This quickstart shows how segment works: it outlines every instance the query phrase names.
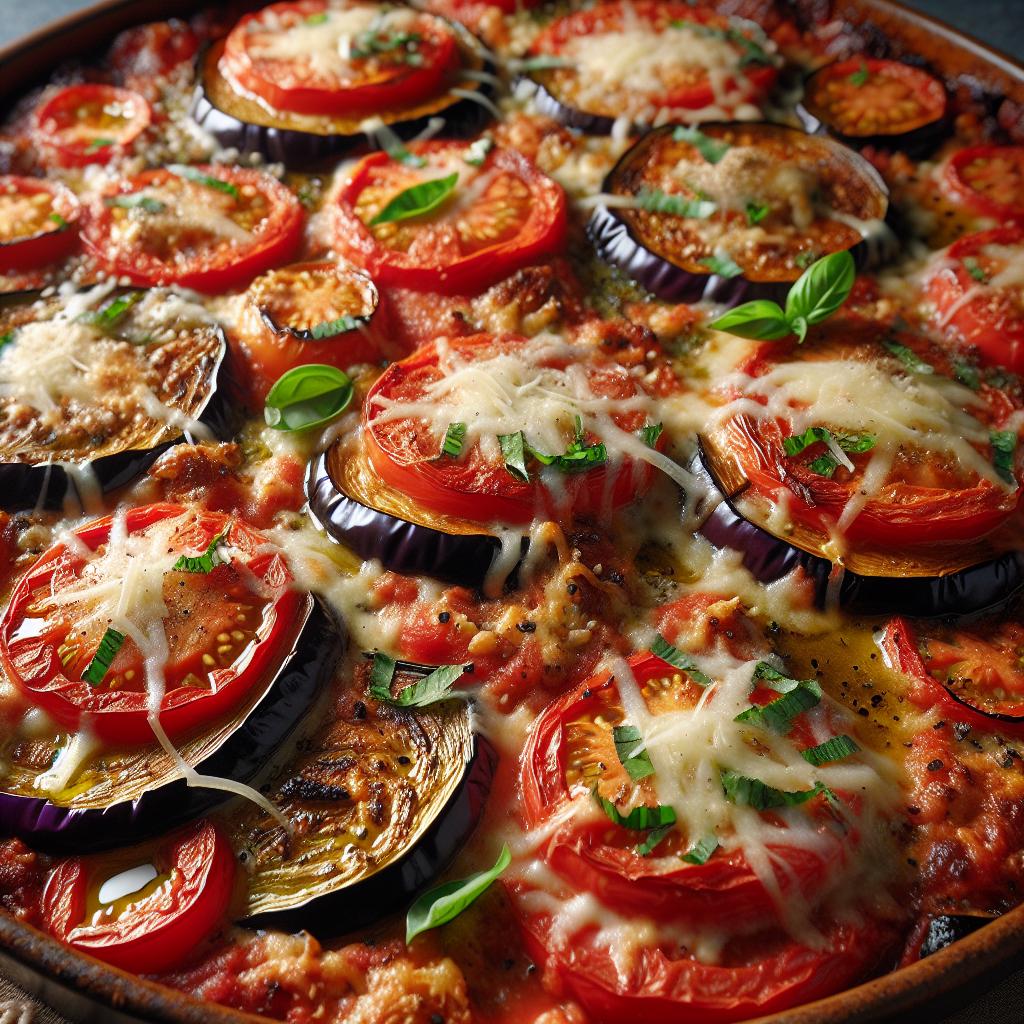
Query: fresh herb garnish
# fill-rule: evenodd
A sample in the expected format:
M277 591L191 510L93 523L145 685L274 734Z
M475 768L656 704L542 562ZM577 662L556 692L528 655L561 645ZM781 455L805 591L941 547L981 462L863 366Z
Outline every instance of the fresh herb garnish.
M770 688L780 693L787 693L799 686L801 681L788 676L766 661L759 661L755 666L753 680L762 682Z
M979 390L981 383L981 378L979 370L967 362L957 361L953 363L954 376L957 381L972 390Z
M158 214L166 211L167 207L165 203L159 200L141 193L131 193L109 196L104 199L105 206L128 209L141 209L148 213Z
M705 864L719 846L718 838L712 834L703 838L693 845L687 853L681 855L681 859L690 864L701 865Z
M465 163L475 167L479 167L483 165L488 155L495 145L491 138L484 136L477 140L467 147L463 154L462 158Z
M83 672L82 679L92 686L99 686L102 682L113 661L125 640L125 635L121 633L112 627L108 627L102 637L95 653Z
M835 797L827 787L820 783L808 790L798 791L785 791L769 786L760 780L739 774L731 770L722 769L721 780L725 796L732 802L741 806L748 806L760 811L788 806L797 806L823 794L834 801Z
M59 212L54 211L49 214L48 219L54 223L60 228L66 227L68 222Z
M406 944L410 943L418 934L449 922L459 915L490 887L511 862L511 851L505 843L495 864L489 869L479 872L464 879L445 882L421 895L412 905L407 913L406 926Z
M446 177L424 181L409 187L396 195L369 221L370 226L409 219L429 213L442 204L455 190L458 179L458 172L454 172Z
M708 25L686 19L675 19L669 22L671 27L679 29L686 29L704 37L726 40L743 51L740 63L740 68L753 64L769 64L773 62L771 56L762 45L733 26L725 28Z
M327 12L320 12L309 15L305 20L307 25L316 25L326 23L328 19L328 15Z
M372 27L355 36L350 51L351 58L362 59L385 54L390 54L399 60L413 66L422 65L423 58L418 48L422 38L418 33L396 32L387 34L379 27Z
M85 150L86 154L94 154L102 149L116 145L116 140L108 138L94 138Z
M724 278L733 278L742 274L742 268L727 254L722 253L703 258L697 262L709 269L712 273Z
M990 279L988 274L981 266L975 257L967 256L962 261L964 267L972 278L979 283L987 283Z
M228 560L222 557L219 552L219 548L225 542L225 533L221 532L212 539L203 554L196 556L180 556L172 567L173 570L201 574L209 574L217 565L226 564Z
M698 219L706 219L718 210L716 202L666 193L659 189L641 189L633 197L638 207L648 211Z
M427 160L423 157L409 151L398 137L394 136L385 141L382 140L382 148L389 158L408 167L419 169L426 166Z
M673 140L679 142L686 142L693 146L708 163L717 164L731 148L729 144L707 135L700 131L697 127L685 126L679 126L673 132Z
M674 828L674 824L667 824L657 828L653 829L642 843L638 844L635 848L635 852L640 856L644 857L649 856Z
M105 332L110 330L126 315L129 310L143 298L145 293L141 291L133 291L113 299L98 310L87 310L77 317L78 322L87 324Z
M577 416L575 422L575 437L562 454L552 455L541 452L527 443L523 431L498 436L505 466L512 475L523 482L528 482L530 478L525 459L528 454L544 466L551 466L564 473L583 472L607 462L607 447L602 441L592 444L585 443L581 417Z
M813 264L818 258L816 253L811 250L806 250L798 252L794 258L795 265L804 271Z
M764 705L754 706L742 712L735 717L734 721L775 732L783 735L789 732L796 716L816 706L821 701L822 693L820 685L814 680L800 680L795 687L777 698Z
M911 348L892 339L885 339L881 343L886 350L892 354L911 372L921 374L934 374L933 366L920 358Z
M746 216L748 225L753 226L758 224L767 216L771 209L769 205L752 202L748 202L745 208Z
M848 81L857 88L859 88L866 84L869 78L869 71L866 63L862 61L858 70L852 73L848 77Z
M603 797L595 786L592 791L595 801L609 819L616 825L635 831L645 831L675 824L677 815L672 807L664 805L657 805L653 807L642 805L635 807L623 816L614 803Z
M617 755L621 763L632 780L635 782L654 774L654 768L643 742L642 735L637 727L630 725L613 727L613 738Z
M862 453L870 450L875 446L877 438L870 434L858 435L835 434L827 428L814 426L806 429L802 434L789 436L783 439L783 447L787 456L795 456L813 444L819 442L827 444L831 441L845 452Z
M1013 430L990 431L990 442L992 450L992 463L997 472L1007 483L1016 484L1017 482L1014 472L1014 455L1017 444L1017 435Z
M651 652L676 669L687 674L692 681L705 688L712 683L711 678L702 671L692 657L671 644L662 636L658 634L651 647Z
M12 342L15 336L15 332L12 330L0 336L0 350Z
M288 371L280 377L267 394L264 412L266 423L273 429L285 431L300 431L324 425L344 411L352 400L353 384L346 374L335 367L322 364L306 364Z
M637 432L641 440L650 448L654 448L663 432L665 426L661 423L646 425Z
M504 462L506 468L511 475L522 482L529 482L529 472L526 466L526 444L523 432L519 431L509 434L499 435L498 439Z
M369 680L369 693L374 699L402 708L425 707L447 699L451 696L452 687L472 666L465 664L445 665L439 666L421 679L403 689L393 697L391 693L391 685L396 668L396 660L385 654L377 651L373 657Z
M466 424L461 422L453 422L448 425L441 445L441 454L454 458L458 457L461 453L467 430Z
M525 73L574 67L575 65L571 60L553 55L539 55L531 57L508 60L509 70L521 73Z
M344 315L334 320L322 322L311 328L310 335L315 340L321 340L334 337L358 329L360 323L359 319L348 315Z
M172 164L167 166L168 171L183 179L215 190L231 196L236 199L240 196L237 187L229 182L208 174L195 167L183 164Z
M857 743L848 735L843 734L832 737L824 742L815 746L801 751L801 756L812 765L816 766L841 760L848 756L857 753L860 749Z

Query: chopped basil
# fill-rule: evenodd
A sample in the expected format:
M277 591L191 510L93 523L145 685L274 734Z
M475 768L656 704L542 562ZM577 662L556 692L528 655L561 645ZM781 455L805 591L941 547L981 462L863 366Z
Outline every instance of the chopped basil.
M798 680L797 686L775 699L764 705L751 707L737 715L734 721L782 734L788 733L792 726L794 719L800 714L816 706L821 701L822 693L820 685L814 680Z
M372 27L354 36L350 53L353 58L363 59L382 54L389 54L410 65L417 66L422 63L423 57L417 50L422 37L417 33L397 32L386 34L379 28Z
M109 331L126 315L129 310L143 298L145 293L141 291L134 291L115 298L97 310L87 310L77 317L78 321L95 327L103 331Z
M703 838L693 845L687 853L681 855L681 859L691 864L700 865L705 864L719 846L718 838L712 834Z
M638 435L643 442L650 448L654 448L663 432L664 426L662 423L646 425L638 431Z
M221 532L212 539L204 553L198 556L180 556L173 566L173 570L192 573L209 574L217 565L227 564L227 560L220 555L218 549L225 541L225 533Z
M526 455L526 444L522 430L511 434L499 435L498 439L506 469L514 477L523 482L529 482L530 477L525 463Z
M462 159L466 163L472 166L479 167L483 165L488 155L495 145L491 138L485 136L475 141L464 151Z
M638 207L648 211L698 219L705 219L711 216L718 208L715 202L666 193L659 189L642 189L633 196Z
M785 791L769 786L760 780L745 776L724 768L721 772L721 780L725 796L732 802L741 806L749 806L759 811L802 804L821 794L826 794L834 798L826 786L820 783L808 790L798 791Z
M848 76L848 81L857 88L859 88L866 84L869 78L869 72L866 63L862 61L858 70Z
M703 687L710 685L712 681L710 677L703 672L691 656L671 644L659 633L651 647L652 653L676 669L687 674L694 682Z
M819 766L823 764L837 761L856 753L860 750L858 745L849 735L843 734L832 737L824 742L813 747L801 751L801 756L813 766Z
M49 214L48 219L56 224L60 228L66 227L68 222L59 212L54 211Z
M421 679L403 689L393 697L391 693L391 685L396 667L396 660L380 652L375 652L371 666L369 692L374 699L399 707L425 707L450 698L452 686L472 667L466 664L446 665L439 666Z
M803 342L807 328L828 319L841 307L848 297L856 278L854 259L847 250L843 250L827 256L811 265L791 287L786 298L785 315L799 340Z
M654 774L654 768L646 749L643 744L643 738L638 728L630 725L613 727L613 738L617 754L621 763L631 778L635 782Z
M1017 434L1013 431L990 431L990 442L992 450L992 463L998 474L1008 483L1013 484L1017 483L1014 471L1014 455L1017 444Z
M875 446L877 439L870 434L858 435L836 434L824 427L811 426L799 435L792 435L783 439L783 447L787 456L795 456L813 444L819 442L827 444L831 441L844 451L859 454L870 450Z
M383 143L382 148L389 158L406 166L414 168L426 167L427 161L424 157L411 153L396 136Z
M458 179L458 172L454 172L446 177L424 181L405 189L392 198L369 222L371 226L409 219L429 213L435 209L454 192Z
M512 861L509 846L504 844L496 862L491 868L460 880L449 881L431 889L416 899L407 913L406 926L406 944L410 943L419 934L449 922L459 915L490 887Z
M266 423L273 429L285 431L301 431L326 424L346 409L353 397L353 385L347 375L335 367L322 364L306 364L289 370L278 379L266 396L264 413Z
M652 830L648 835L646 839L635 847L635 852L639 855L643 857L649 856L674 828L674 824L667 824Z
M88 154L94 154L102 149L116 145L116 140L108 138L94 138L84 152Z
M973 390L979 390L981 383L981 377L978 369L970 364L962 361L955 361L953 367L955 380Z
M229 195L236 199L239 195L238 189L234 184L203 172L197 168L183 164L172 164L167 166L167 170L179 177L194 183L202 185Z
M454 422L448 426L442 442L441 454L454 458L458 457L461 453L467 429L466 423Z
M806 269L812 265L818 258L816 253L811 250L806 250L797 253L794 259L795 265L801 269Z
M321 340L337 336L359 328L360 323L359 319L348 315L344 315L334 320L324 322L316 325L311 329L310 334L314 340Z
M0 349L1 349L13 341L16 332L12 330L0 336Z
M699 263L709 269L712 273L724 278L732 278L742 275L742 270L729 255L724 253L719 255L714 255L700 259Z
M771 209L769 205L752 202L747 202L745 210L748 225L753 226L758 224L767 216Z
M743 51L740 63L740 68L753 64L772 64L772 58L762 45L734 27L723 28L683 19L675 19L670 22L671 27L688 29L696 34L709 38L726 40Z
M686 142L693 146L708 163L716 164L721 160L731 147L726 143L705 134L696 127L680 126L673 131L673 140L679 142Z
M890 339L881 341L882 346L893 355L911 372L921 374L934 374L934 367L916 355L912 349L905 345Z
M969 256L964 258L962 262L964 267L972 278L979 283L988 283L990 277L974 257Z
M568 68L576 66L571 60L553 55L539 55L520 59L513 59L508 62L509 70L521 73L529 73L539 71Z
M592 792L595 800L607 817L616 825L635 831L644 831L675 824L677 815L672 807L663 805L650 806L642 805L635 807L625 815L621 814L613 802L603 797L595 786Z
M779 693L787 693L797 688L802 682L782 673L769 663L764 661L756 663L753 677L754 681L759 681Z
M497 436L506 468L514 477L526 483L531 478L525 462L527 454L545 466L551 466L564 473L583 472L607 462L607 449L604 443L585 444L581 417L577 416L575 437L562 454L550 455L533 448L526 440L523 431Z
M108 627L102 637L95 653L83 672L82 679L94 687L101 684L114 659L124 642L126 636L112 627Z
M166 204L155 198L139 193L130 193L105 197L104 202L106 206L128 209L141 209L146 212L155 214L164 212L167 208Z
M319 12L308 16L305 20L307 25L316 25L325 23L328 19L328 15L327 12Z

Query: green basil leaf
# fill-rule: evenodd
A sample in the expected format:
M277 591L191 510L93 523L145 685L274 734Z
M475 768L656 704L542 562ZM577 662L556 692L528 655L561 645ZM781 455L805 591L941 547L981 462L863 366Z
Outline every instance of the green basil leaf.
M708 163L717 164L725 155L731 147L726 143L705 134L696 127L680 126L673 131L673 140L686 142L693 146Z
M226 532L221 532L212 539L204 553L198 556L180 556L172 567L173 570L192 573L209 574L217 565L226 564L228 560L223 558L218 552L219 547L224 543Z
M553 55L539 55L536 56L518 59L512 59L508 61L509 70L521 73L526 73L556 69L571 68L575 66L574 61Z
M334 320L323 322L314 326L309 332L314 340L322 340L326 338L332 338L359 328L360 324L360 319L348 315L344 315Z
M662 423L646 425L638 431L638 435L643 442L650 448L655 448L658 441L664 430L664 426Z
M167 166L167 170L181 178L204 186L231 196L236 199L240 196L238 190L234 184L203 172L197 168L183 164L172 164Z
M801 756L815 767L823 764L838 761L858 752L861 748L849 735L843 734L832 737L824 742L813 747L801 751Z
M1013 431L991 431L990 436L990 442L992 450L992 463L998 474L1008 483L1013 484L1017 483L1014 471L1014 455L1017 445L1017 434Z
M802 269L806 269L816 261L817 257L816 253L810 250L806 250L798 253L794 258L794 262L796 266Z
M742 712L735 717L734 721L771 731L784 735L790 731L794 720L798 715L816 706L821 701L822 693L820 685L814 680L803 680L798 682L797 686L779 697L762 706L754 706Z
M644 831L675 824L677 815L671 806L659 805L652 807L644 805L635 807L625 815L621 814L613 802L603 798L595 785L592 793L596 802L605 814L615 825L636 831Z
M847 80L854 86L859 88L866 84L869 78L869 72L866 63L862 61L858 70L849 75Z
M335 367L322 364L306 364L288 371L280 377L267 394L264 413L266 422L271 428L284 431L299 431L321 426L331 421L347 408L353 397L353 385L347 375Z
M54 211L49 214L48 219L55 223L59 228L63 228L67 227L67 220L58 212Z
M839 463L831 453L823 453L811 461L807 466L810 470L818 475L831 479L839 465Z
M140 193L130 193L105 197L104 204L110 207L129 209L142 209L144 212L158 214L166 211L167 207L162 201Z
M546 463L565 473L583 472L607 462L607 451L606 446L602 441L589 445L583 443L581 437L571 443L563 454L549 457L550 461ZM537 455L534 449L530 448L531 455Z
M811 265L791 287L787 296L785 311L786 318L791 322L800 316L810 325L818 324L835 313L847 299L855 281L856 271L853 258L848 251L843 250L829 255Z
M617 755L621 763L631 778L635 782L654 774L654 768L649 756L643 744L643 738L638 728L630 725L613 727L613 738Z
M728 800L740 806L748 806L760 811L788 806L796 806L802 804L827 791L828 787L819 783L809 790L799 791L783 791L767 785L763 781L742 775L731 770L723 769L721 775L723 790Z
M456 459L461 453L467 430L466 423L454 422L447 427L442 443L441 453Z
M101 684L113 661L125 640L125 635L121 633L112 627L108 627L105 632L94 655L83 672L82 679L92 686L97 686Z
M688 863L696 865L704 865L712 855L719 848L719 843L717 837L712 834L703 838L693 845L688 852L682 855L681 859Z
M742 270L728 254L714 255L702 259L697 262L709 269L714 274L724 278L733 278L742 274Z
M395 697L390 693L396 665L395 660L380 652L376 652L371 666L369 692L376 700L402 708L425 707L450 698L452 687L471 666L467 664L443 665L436 668L421 679L403 689Z
M787 676L769 663L761 660L755 666L753 680L763 682L770 688L779 693L788 693L800 686L802 681Z
M328 19L328 14L325 12L320 12L309 15L305 20L306 24L311 26L325 23Z
M886 339L881 342L882 346L899 360L909 372L925 375L929 375L935 372L933 366L920 358L911 348L894 340Z
M698 219L706 219L716 212L718 208L717 204L711 201L666 193L659 189L641 189L633 197L638 207L648 211Z
M390 700L390 689L396 667L396 660L383 652L374 652L369 676L370 692L379 691L384 691L386 700Z
M522 430L511 434L499 435L498 439L506 469L514 477L523 482L529 482L530 477L525 462L527 448Z
M94 154L100 150L114 146L116 144L116 140L109 138L94 138L84 152L88 154Z
M643 857L649 856L674 828L674 824L668 824L652 830L644 841L635 847L635 852L639 855Z
M972 278L979 283L988 283L990 277L974 257L969 256L962 259L962 264Z
M76 319L80 322L93 326L103 331L109 331L126 315L129 310L143 298L145 293L141 291L134 291L113 299L98 310L88 310L79 315Z
M506 843L492 868L477 873L464 879L445 882L421 895L412 905L407 913L406 926L406 944L410 943L417 935L449 922L459 915L490 887L511 862L511 851Z
M755 300L733 308L714 321L710 326L715 329L753 340L776 340L786 337L792 333L791 327L782 310L776 303L769 300Z
M12 330L0 336L0 349L11 343L14 339L16 331Z
M437 208L454 192L458 179L458 172L454 172L446 177L424 181L410 187L397 194L369 222L370 226L409 219L427 214Z
M703 672L691 656L671 644L659 633L651 647L652 653L676 669L687 674L692 681L703 687L710 685L712 681L710 677Z
M485 162L488 155L495 145L491 138L484 136L474 142L464 151L462 159L466 163L475 167L481 167Z
M769 205L752 202L748 202L745 209L748 225L753 226L758 224L767 216L771 209Z
M825 427L811 426L800 435L791 435L783 439L783 447L787 456L795 456L813 444L819 442L827 444L831 441L845 452L860 454L871 450L877 442L877 438L870 434L858 435L834 434Z
M965 362L957 361L953 365L954 375L955 379L960 383L975 391L979 389L981 385L981 376L979 370L975 367Z

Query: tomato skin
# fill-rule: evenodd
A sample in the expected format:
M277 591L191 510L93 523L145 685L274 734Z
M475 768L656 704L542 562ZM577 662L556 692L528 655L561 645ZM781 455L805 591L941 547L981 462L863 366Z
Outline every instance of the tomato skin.
M89 83L67 87L54 94L34 112L34 129L37 140L58 166L68 168L105 163L125 153L131 145L149 126L152 120L152 110L143 96L130 90L97 83ZM77 112L86 107L102 107L115 106L126 111L125 125L111 130L97 125L92 139L83 137ZM109 140L110 144L97 146L96 142L101 139Z
M114 211L103 201L113 196L130 194L146 188L174 184L178 179L169 171L161 169L146 171L115 186L92 204L83 238L86 247L107 272L144 286L175 284L209 294L218 294L243 285L260 273L291 258L301 244L305 213L298 200L287 187L268 175L246 168L198 166L196 170L214 175L242 190L251 188L261 193L268 205L267 215L257 226L251 243L238 246L223 241L210 251L194 254L182 262L175 258L164 258L132 242L118 242L114 237Z
M226 838L211 822L203 822L175 840L166 853L170 875L164 891L147 896L119 915L99 924L85 923L87 892L94 867L83 858L62 861L49 877L42 897L44 919L49 930L67 945L121 969L140 975L176 969L193 957L203 942L224 922L232 894L236 869L234 854Z
M77 243L80 206L76 196L62 184L45 180L10 175L0 177L0 203L4 195L29 195L46 193L52 196L51 204L55 213L66 222L53 230L45 230L29 235L0 240L0 273L9 273L43 266L57 261L67 255Z
M69 731L79 731L87 714L91 733L103 743L137 745L153 742L153 733L147 717L147 694L139 691L102 689L82 680L65 677L56 647L43 638L22 643L13 638L38 585L51 579L67 562L68 548L59 543L46 552L19 580L0 623L0 665L16 687ZM257 635L260 639L245 661L221 670L215 689L207 691L185 685L168 688L161 704L160 722L169 737L179 737L213 721L230 710L279 660L302 607L303 597L290 587L282 588ZM205 541L200 550L217 534L229 530L230 542L248 554L250 570L259 576L287 581L287 569L279 554L259 555L255 550L265 541L259 534L217 512L197 512L196 527ZM139 532L164 519L181 516L187 509L173 503L136 507L127 513L126 526L129 533ZM93 551L107 540L114 517L107 516L74 531L81 542Z
M116 37L109 53L108 60L126 86L139 91L159 93L153 84L154 78L166 76L193 59L199 48L199 40L188 24L178 18L136 26L123 31Z
M1024 372L1024 290L1017 286L1015 295L1011 287L993 288L973 278L963 261L973 258L985 246L990 244L1015 248L1024 253L1024 226L1006 225L994 229L962 237L949 247L947 256L952 265L943 265L925 283L926 294L935 306L938 325L967 345L975 347L986 361L1018 373Z
M529 192L529 204L513 235L467 251L452 222L444 212L419 225L415 220L416 239L407 250L393 249L377 238L356 210L360 196L387 175L394 176L397 167L385 152L370 154L357 165L340 192L334 209L333 238L335 248L367 273L382 287L395 287L457 295L478 292L529 263L551 256L563 247L567 230L566 198L563 189L519 153L497 148L491 150L480 169L466 167L467 172L491 173L524 184ZM409 151L428 160L464 154L467 144L435 141L409 145ZM464 223L473 209L487 211L483 196L459 217Z
M943 180L949 192L976 213L1002 221L1024 221L1024 202L1021 198L1024 181L1024 146L977 145L963 149L954 154L946 165ZM992 164L998 164L993 169L994 187L986 190L976 187L979 169L982 173Z

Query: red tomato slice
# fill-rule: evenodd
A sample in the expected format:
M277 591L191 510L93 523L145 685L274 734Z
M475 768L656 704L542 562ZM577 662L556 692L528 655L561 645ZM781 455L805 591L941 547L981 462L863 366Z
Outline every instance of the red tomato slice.
M167 520L180 519L167 542L166 568L158 578L166 613L161 620L169 651L164 666L165 693L161 703L160 722L170 737L181 736L226 714L286 654L302 598L290 585L290 576L281 554L266 550L266 539L246 525L217 512L190 512L178 505L160 504L130 509L123 522L109 516L77 529L76 535L89 556L60 542L44 554L17 584L0 624L0 659L8 678L21 692L69 730L78 730L87 714L91 733L107 744L142 744L154 740L147 716L147 673L141 650L127 629L120 648L97 684L84 679L111 621L83 587L94 579L100 587L105 581L88 570L111 548L112 529L127 531L126 547L137 537L139 550L108 570L121 573L154 557L143 541L150 530ZM232 550L232 563L218 565L208 573L173 570L179 555L199 556L219 534Z
M116 156L123 155L151 122L153 112L145 98L133 91L104 84L91 83L67 87L54 94L35 110L35 130L38 141L60 167L76 167L96 163L106 163Z
M977 213L1001 220L1024 218L1024 146L1007 146L979 145L960 150L946 163L945 182L954 195Z
M235 167L198 165L179 172L166 169L150 170L122 182L94 201L83 237L86 245L105 270L141 285L176 284L213 294L246 284L257 274L291 257L301 243L304 215L301 204L286 186L262 172Z
M446 423L438 436L417 411L395 419L387 410L396 402L433 402L432 392L454 369L492 360L508 364L508 357L533 359L537 384L570 389L566 368L571 364L585 368L587 387L596 400L626 401L642 395L634 378L623 367L580 348L530 356L529 341L521 336L480 334L462 338L441 339L421 348L406 359L391 365L371 388L364 407L365 442L372 465L385 482L433 511L477 522L502 521L516 523L530 522L541 509L548 517L597 515L631 502L651 484L652 472L627 456L583 471L544 478L537 465L527 466L531 477L526 483L508 470L498 446L497 434L466 444L458 457L440 455ZM646 425L643 411L613 412L612 419L621 430L634 432ZM572 442L572 422L564 424L565 444ZM455 393L439 401L452 402L459 396ZM596 438L589 436L584 443L593 444ZM523 431L529 443L529 426Z
M966 344L977 348L986 361L1009 369L1016 373L1024 373L1024 281L1018 269L1024 259L1024 227L1009 225L963 237L950 246L939 268L926 282L926 293L935 306L937 323Z
M371 154L358 165L341 191L335 211L334 248L368 272L378 284L455 294L479 291L525 265L560 250L566 235L566 204L563 189L518 153L495 147L478 167L466 162L467 144L452 142L427 142L410 146L411 153L427 162L421 167L411 167L382 153ZM458 173L454 189L438 205L419 215L372 224L394 198L427 181L437 181Z
M221 72L243 90L259 97L273 109L304 114L347 116L360 112L376 114L422 101L438 94L461 62L454 32L441 18L407 9L354 4L340 8L321 0L275 3L242 18L228 36L220 63Z
M115 39L108 57L109 63L119 77L128 87L143 91L152 87L155 78L164 77L192 60L199 48L198 38L188 24L178 19L138 25L121 33Z
M26 178L12 175L0 177L0 273L16 272L53 263L67 255L77 242L80 208L76 196L63 185L43 179Z
M149 974L174 969L187 962L225 921L235 879L235 859L229 842L211 822L201 822L170 842L165 840L152 852L133 851L96 858L78 858L60 862L48 879L42 898L42 916L49 931L72 948L135 974Z

